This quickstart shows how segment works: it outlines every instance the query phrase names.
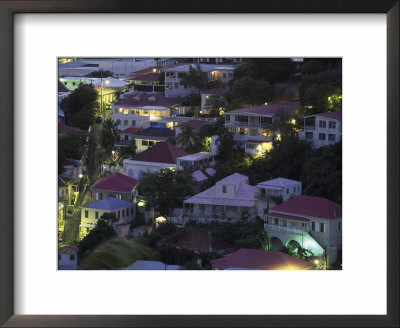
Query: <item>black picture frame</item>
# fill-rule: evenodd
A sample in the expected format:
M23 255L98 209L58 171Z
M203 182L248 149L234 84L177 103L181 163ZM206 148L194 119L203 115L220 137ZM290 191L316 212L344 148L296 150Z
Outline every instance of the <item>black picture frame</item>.
M40 0L36 1L0 0L0 62L2 66L0 77L0 148L6 156L0 156L0 323L6 327L164 327L196 327L200 326L231 327L399 327L399 204L399 85L399 0L220 0L204 0L196 2L181 0L154 0L150 1L122 0ZM13 176L18 173L13 170L13 64L13 18L15 13L130 13L136 13L384 13L387 17L387 243L387 315L376 315L364 316L352 315L278 316L274 315L238 316L201 316L173 315L169 316L143 315L128 316L46 315L14 315L13 304L13 208L16 204L17 199L13 197Z

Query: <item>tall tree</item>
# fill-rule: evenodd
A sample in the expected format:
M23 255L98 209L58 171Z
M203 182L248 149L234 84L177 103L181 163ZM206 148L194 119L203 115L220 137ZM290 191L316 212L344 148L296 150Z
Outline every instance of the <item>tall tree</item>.
M191 152L192 149L196 142L199 137L193 126L189 125L185 125L182 130L182 131L177 137L177 145L185 150L189 152Z
M226 101L223 96L219 95L211 95L207 100L205 104L206 107L209 108L209 113L211 117L219 117L221 114L226 108Z
M65 116L66 124L73 126L79 127L80 129L87 130L89 126L93 123L95 116L95 112L98 105L97 99L98 97L98 93L92 84L80 84L71 94L62 101L61 106L65 112Z
M103 123L102 128L100 134L100 140L101 146L109 153L107 154L111 154L112 150L113 147L116 141L117 137L119 133L118 124L110 119L107 119L103 121Z
M189 72L181 79L180 84L186 87L192 87L198 90L197 91L197 92L200 96L201 90L205 89L206 86L208 81L208 74L202 70L200 65L196 64L195 66L191 65L189 67Z
M248 76L246 76L241 78L234 81L229 95L230 101L229 108L231 109L248 106L254 106L263 104L268 101L272 100L274 93L274 89L272 85L268 82L263 80L256 80Z

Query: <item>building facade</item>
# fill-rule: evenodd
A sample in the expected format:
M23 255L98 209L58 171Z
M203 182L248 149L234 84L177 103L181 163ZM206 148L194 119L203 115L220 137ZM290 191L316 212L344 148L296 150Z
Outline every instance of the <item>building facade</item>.
M340 110L335 112L330 112L307 116L304 117L304 130L299 132L299 140L304 140L311 143L314 148L317 148L330 145L335 143L341 140L342 136L342 113Z

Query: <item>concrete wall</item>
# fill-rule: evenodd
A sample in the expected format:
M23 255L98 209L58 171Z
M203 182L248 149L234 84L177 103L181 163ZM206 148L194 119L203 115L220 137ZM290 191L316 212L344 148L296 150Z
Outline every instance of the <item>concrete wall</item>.
M58 269L69 270L73 270L77 268L77 255L75 254L59 254L58 265Z
M143 173L148 171L151 172L158 172L163 168L177 169L177 166L172 164L167 164L146 162L128 163L125 162L123 165L124 169L124 174L136 179L140 179Z
M137 191L125 193L103 190L92 189L91 192L91 201L93 202L111 197L117 197L117 198L131 202L134 198Z

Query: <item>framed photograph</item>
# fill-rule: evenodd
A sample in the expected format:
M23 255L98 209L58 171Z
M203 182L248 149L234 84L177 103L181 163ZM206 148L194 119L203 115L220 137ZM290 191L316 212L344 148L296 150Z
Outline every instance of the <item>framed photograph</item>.
M0 222L0 323L6 327L47 326L97 327L106 326L263 326L270 327L323 326L398 327L398 194L399 114L398 89L399 1L352 1L339 4L335 1L204 2L187 5L181 1L148 3L133 1L0 1L0 58L4 68L0 78L1 125L0 200L3 211ZM139 259L111 257L113 251L134 245L142 255ZM105 244L89 244L108 233ZM263 234L248 232L259 223ZM88 103L76 112L78 98ZM243 228L228 232L232 221Z

